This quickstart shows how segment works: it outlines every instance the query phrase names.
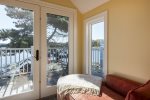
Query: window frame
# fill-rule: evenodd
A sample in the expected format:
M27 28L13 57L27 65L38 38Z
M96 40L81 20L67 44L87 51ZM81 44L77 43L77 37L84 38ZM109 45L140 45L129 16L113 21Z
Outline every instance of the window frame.
M84 20L84 52L85 50L84 55L84 60L83 58L84 64L83 73L86 74L91 74L91 43L92 35L91 30L92 32L91 28L92 24L103 21L104 23L104 59L103 64L104 68L103 69L104 75L103 77L105 78L107 74L107 66L108 68L107 63L107 40L108 42L107 38L107 34L108 36L107 31L107 11L105 11L103 12L91 17Z

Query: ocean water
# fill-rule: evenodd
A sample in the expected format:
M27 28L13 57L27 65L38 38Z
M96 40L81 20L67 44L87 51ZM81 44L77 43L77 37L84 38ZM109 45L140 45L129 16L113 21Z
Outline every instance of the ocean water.
M0 56L0 67L4 67L10 65L11 64L18 63L18 62L28 58L31 58L31 54L29 52L25 51L24 52L18 53L14 54L16 55L13 55L9 56L11 55L4 56Z

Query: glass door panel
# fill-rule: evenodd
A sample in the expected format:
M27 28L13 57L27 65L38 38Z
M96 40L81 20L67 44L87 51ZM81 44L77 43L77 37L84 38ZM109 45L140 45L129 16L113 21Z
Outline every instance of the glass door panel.
M69 61L68 57L69 53L68 40L68 26L69 18L64 16L57 15L51 14L48 13L47 16L47 34L46 32L47 38L47 85L51 85L49 86L56 85L57 83L57 81L59 77L63 76L68 74L68 65Z
M98 23L91 24L91 31L92 35L91 36L92 40L91 47L91 74L94 75L98 76L103 77L103 69L104 65L103 67L104 55L104 22L96 22Z
M55 9L45 8L43 6L41 13L42 11L41 18L42 18L41 23L42 27L41 44L41 61L42 59L41 66L41 97L45 97L51 95L56 94L57 90L56 85L57 85L57 81L60 77L73 73L73 15L70 14L70 12L66 12L59 10Z
M17 95L30 92L31 95L34 92L35 88L34 84L37 80L34 79L34 75L35 70L34 65L38 66L37 62L34 59L34 49L38 49L34 42L38 40L35 39L35 30L34 32L35 25L34 21L35 21L34 17L35 13L34 10L30 10L25 8L9 5L4 5L0 4L0 53L0 98L10 97L11 98L10 96ZM22 4L24 3L16 2L16 6L18 4ZM37 34L39 33L36 30ZM32 98L32 97L33 96L29 97ZM26 5L29 6L31 5Z

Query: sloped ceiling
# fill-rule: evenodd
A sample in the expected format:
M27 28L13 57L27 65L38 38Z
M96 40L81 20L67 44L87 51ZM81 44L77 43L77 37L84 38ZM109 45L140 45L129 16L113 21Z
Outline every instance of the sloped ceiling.
M85 13L103 4L111 0L71 0L74 5L79 9L81 13Z

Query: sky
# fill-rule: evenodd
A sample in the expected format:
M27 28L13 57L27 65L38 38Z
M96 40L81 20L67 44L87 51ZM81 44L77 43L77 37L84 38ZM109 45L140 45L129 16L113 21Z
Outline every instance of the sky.
M92 40L103 39L104 39L104 22L99 22L97 23L92 25Z
M12 19L6 15L5 6L4 5L0 5L0 30L3 29L8 29L15 28L15 25L13 23L13 19ZM4 41L0 40L0 44L3 43L8 43L11 41L9 40Z
M1 5L0 5L0 29L6 29L11 28L15 28L15 25L13 23L13 19L12 19L6 15L5 6Z

